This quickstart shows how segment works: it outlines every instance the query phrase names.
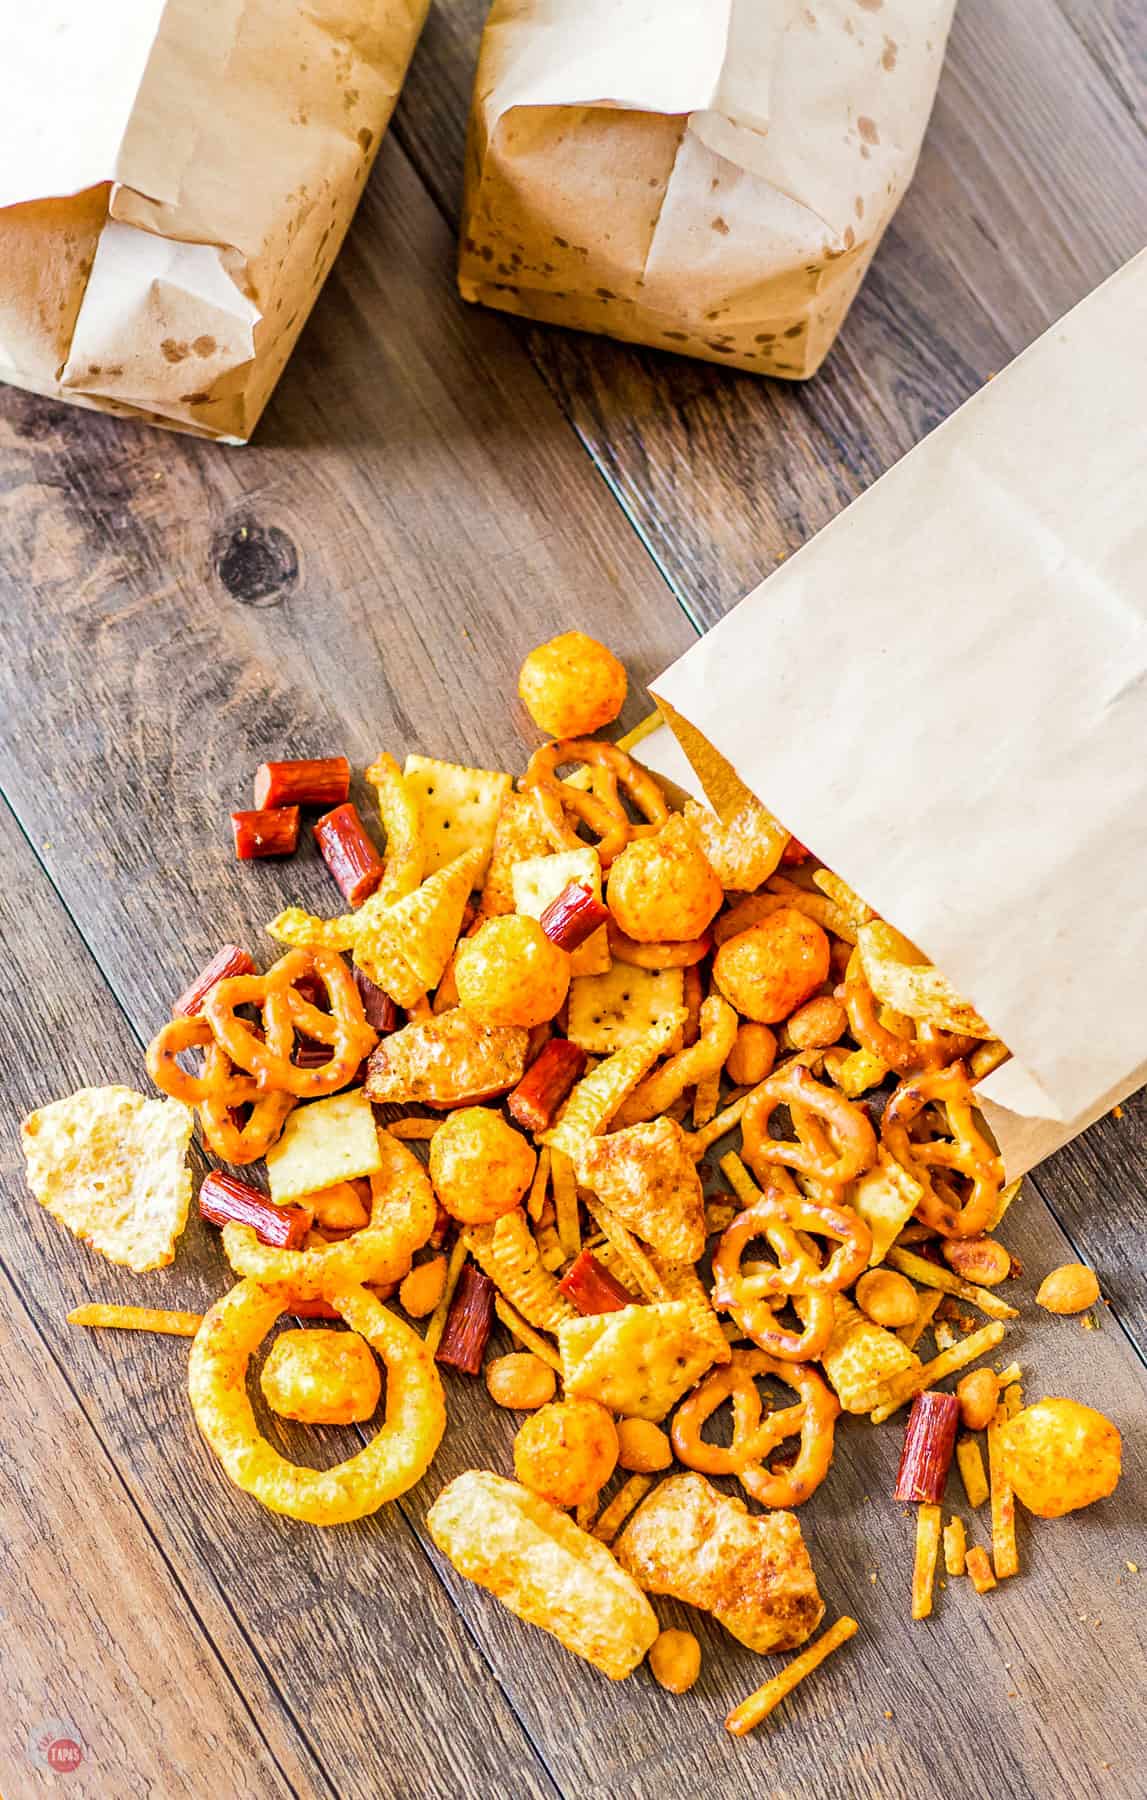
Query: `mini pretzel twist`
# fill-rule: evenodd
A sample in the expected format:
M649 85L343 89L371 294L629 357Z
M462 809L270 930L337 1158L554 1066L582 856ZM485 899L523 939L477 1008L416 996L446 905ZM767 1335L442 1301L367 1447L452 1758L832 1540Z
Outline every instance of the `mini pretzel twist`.
M348 1085L378 1038L366 1021L361 999L348 966L336 952L295 949L282 958L264 975L230 977L217 983L206 997L202 1015L233 1064L253 1075L261 1092L275 1091L306 1099L330 1094ZM316 1067L302 1068L290 1061L296 1031L331 1047L331 1058ZM325 989L331 1010L325 1013L306 999L296 986L307 977L316 977ZM250 1003L262 1009L262 1035L238 1015L239 1006Z
M719 1073L735 1044L739 1021L737 1013L722 996L712 994L700 1007L699 1036L694 1043L671 1056L655 1071L639 1083L615 1116L614 1129L651 1119L668 1110L688 1087Z
M520 784L523 791L531 792L547 837L556 850L584 848L584 843L566 816L573 815L599 838L597 849L603 870L607 868L626 845L635 839L655 835L669 819L669 810L657 781L616 746L587 739L562 739L540 747L531 758ZM557 768L570 763L590 764L598 773L594 791L578 789L558 779ZM635 824L628 816L621 797L622 788L647 823Z
M919 1220L946 1237L964 1238L980 1235L990 1227L1005 1176L1001 1160L977 1126L968 1071L961 1061L901 1082L885 1109L882 1127L883 1144L920 1182L925 1192L915 1214ZM930 1106L941 1106L951 1137L921 1138L913 1135L928 1123L921 1117ZM962 1176L969 1185L963 1198L947 1176Z
M199 1110L204 1139L218 1159L239 1167L261 1159L280 1134L285 1120L295 1103L295 1096L281 1092L264 1093L253 1076L238 1072L217 1042L205 1017L174 1018L161 1029L147 1051L147 1068L157 1088ZM205 1051L203 1072L196 1076L180 1068L176 1058L193 1047ZM247 1105L252 1110L241 1125L236 1112Z
M672 1443L678 1459L688 1467L709 1474L736 1474L747 1492L765 1506L787 1508L801 1504L824 1480L832 1459L835 1420L841 1408L837 1399L814 1366L780 1362L761 1350L733 1350L730 1362L712 1371L679 1408L672 1425ZM773 1376L798 1392L798 1403L762 1415L762 1400L755 1381L761 1375ZM701 1434L707 1420L727 1398L733 1405L733 1442L727 1449L704 1441ZM782 1470L769 1470L764 1461L784 1440L800 1434L800 1447L794 1463Z
M843 1290L862 1273L871 1250L871 1231L863 1219L850 1207L769 1185L756 1203L742 1211L725 1230L713 1258L713 1302L720 1308L742 1307L765 1299L778 1306L793 1295L832 1294ZM776 1263L758 1262L742 1265L742 1256L749 1242L763 1236L776 1256ZM830 1238L836 1245L823 1266L801 1238L801 1234Z
M835 1322L832 1294L827 1293L807 1293L802 1295L803 1323L799 1330L786 1327L778 1322L779 1302L763 1300L734 1309L734 1318L746 1335L761 1349L786 1364L815 1361L823 1355L831 1339Z
M742 1118L745 1159L763 1186L767 1183L769 1171L779 1165L793 1169L806 1178L819 1199L836 1200L844 1186L872 1166L877 1156L877 1140L866 1113L839 1091L817 1082L805 1066L794 1059L783 1065L758 1086L750 1096ZM788 1105L797 1136L795 1140L775 1139L768 1130L773 1112L781 1105Z

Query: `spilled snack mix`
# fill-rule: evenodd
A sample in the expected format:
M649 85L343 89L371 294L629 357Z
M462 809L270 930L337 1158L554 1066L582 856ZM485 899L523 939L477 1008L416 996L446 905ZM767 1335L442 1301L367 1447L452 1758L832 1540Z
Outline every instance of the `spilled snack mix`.
M615 718L627 693L624 668L603 645L570 631L527 657L518 689L533 720L553 734L520 775L383 751L364 774L377 796L377 822L349 802L350 765L340 755L259 765L254 811L235 814L240 856L290 853L301 807L323 809L314 834L348 909L324 919L288 903L269 922L264 972L246 947L225 943L195 975L173 974L173 1009L146 1054L161 1101L119 1087L88 1088L33 1112L23 1126L29 1185L42 1206L107 1259L137 1272L170 1263L192 1198L186 1153L197 1114L206 1151L232 1168L264 1163L268 1181L213 1168L198 1199L236 1281L204 1315L95 1304L71 1312L73 1323L190 1336L189 1399L204 1440L235 1487L272 1510L322 1526L362 1518L424 1477L446 1428L446 1386L483 1374L492 1405L521 1413L512 1479L472 1469L438 1494L426 1521L435 1543L461 1573L615 1680L645 1659L668 1693L691 1688L701 1664L695 1637L660 1629L648 1596L671 1596L707 1611L741 1644L763 1655L801 1647L825 1611L796 1512L830 1476L837 1432L862 1414L878 1425L911 1404L896 1496L917 1508L912 1616L931 1611L949 1466L955 1456L971 1509L991 1498L995 1573L955 1518L944 1535L946 1567L981 1593L1019 1568L1014 1504L1053 1517L1110 1494L1120 1476L1120 1434L1100 1413L1061 1398L1020 1409L1017 1368L999 1377L979 1360L999 1346L1016 1311L996 1290L1011 1264L995 1233L1014 1192L975 1107L976 1082L1007 1055L986 1021L917 950L812 855L676 717L707 793L681 810L626 748L587 735ZM365 1447L325 1471L291 1464L260 1429L246 1386L249 1360L282 1315L311 1323L279 1334L259 1375L264 1400L278 1415L312 1425L360 1422ZM728 1716L729 1731L744 1734L857 1626L847 1617ZM1067 1314L1096 1290L1090 1270L1063 1269L1044 1282L1042 1303ZM941 1296L976 1309L961 1336L936 1312ZM708 1478L735 1478L747 1499L717 1492Z

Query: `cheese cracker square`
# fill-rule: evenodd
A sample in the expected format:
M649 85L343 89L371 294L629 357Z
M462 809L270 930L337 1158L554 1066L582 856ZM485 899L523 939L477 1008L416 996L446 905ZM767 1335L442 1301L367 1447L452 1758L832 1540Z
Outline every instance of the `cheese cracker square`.
M511 871L515 912L537 919L571 882L587 887L597 900L601 901L601 866L597 851L588 845L584 848L531 857L516 864ZM572 977L603 974L609 970L611 961L607 932L604 924L570 955Z
M513 784L509 774L472 768L411 754L405 759L404 776L418 800L421 812L425 855L425 872L428 876L472 847L483 852L477 878L483 878L490 856L499 815Z
M277 1204L284 1205L337 1183L379 1172L382 1162L373 1110L362 1087L297 1107L288 1117L280 1140L268 1150L266 1157L271 1199Z
M683 1006L684 972L680 969L653 971L618 963L601 975L577 977L571 983L569 999L568 1038L591 1054L607 1054L639 1043L663 1019Z

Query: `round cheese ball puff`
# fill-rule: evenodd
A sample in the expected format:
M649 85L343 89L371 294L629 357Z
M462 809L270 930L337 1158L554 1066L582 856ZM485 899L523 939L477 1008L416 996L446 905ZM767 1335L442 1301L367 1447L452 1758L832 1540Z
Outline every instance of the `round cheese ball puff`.
M611 1477L618 1460L618 1436L611 1414L597 1402L589 1399L569 1399L545 1405L522 1424L514 1443L514 1469L520 1483L559 1508L572 1508L592 1499Z
M449 1113L431 1140L429 1158L430 1177L440 1202L451 1217L466 1225L486 1224L515 1209L531 1185L537 1157L524 1136L497 1113L485 1107L471 1106Z
M724 894L721 882L684 817L675 814L656 836L636 839L625 847L613 862L608 875L606 901L621 932L638 942L655 943L687 940L702 936L722 904Z
M587 736L619 716L628 689L624 666L605 646L578 630L564 633L533 650L520 668L518 693L537 726L556 739Z
M565 1001L570 979L570 956L550 941L537 921L524 915L508 914L488 919L473 936L461 940L456 954L455 976L460 1003L469 1014L484 1025L533 1027L552 1019Z
M819 924L794 908L782 908L722 944L714 959L713 974L718 989L743 1017L770 1025L782 1021L800 1007L825 980L829 969L830 947L828 936Z
M370 1420L378 1404L381 1390L379 1368L368 1343L355 1332L323 1329L295 1329L282 1332L274 1342L260 1374L260 1386L268 1406L281 1417L312 1424L350 1424Z
M1021 1410L1002 1430L1002 1445L1005 1473L1018 1496L1028 1510L1041 1517L1059 1517L1113 1493L1121 1474L1121 1439L1119 1431L1102 1413L1072 1399L1049 1397Z

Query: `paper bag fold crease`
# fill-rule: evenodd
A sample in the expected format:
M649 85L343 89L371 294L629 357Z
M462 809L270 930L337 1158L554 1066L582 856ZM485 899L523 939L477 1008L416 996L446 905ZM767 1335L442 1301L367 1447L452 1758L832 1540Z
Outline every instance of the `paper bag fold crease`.
M382 138L429 0L184 0L119 0L89 9L65 0L43 0L0 64L0 253L6 272L0 303L0 378L102 410L139 415L198 434L241 441L249 435L333 261Z
M876 10L845 0L786 0L766 6L749 0L495 0L483 39L472 110L459 280L463 296L516 312L784 377L811 375L830 346L879 240L913 174L940 67L954 0L887 0Z

